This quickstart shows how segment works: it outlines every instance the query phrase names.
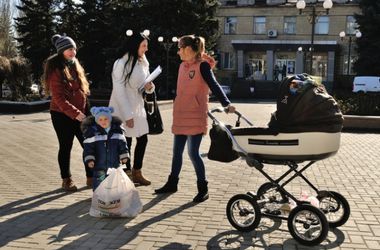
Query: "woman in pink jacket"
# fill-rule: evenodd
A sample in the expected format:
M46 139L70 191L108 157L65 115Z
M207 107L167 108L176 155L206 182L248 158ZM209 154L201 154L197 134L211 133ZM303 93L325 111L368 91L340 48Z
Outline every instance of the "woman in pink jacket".
M162 188L154 190L157 193L163 193L176 192L180 173L182 166L182 157L185 145L187 143L189 156L192 162L196 172L198 193L193 200L195 202L202 202L208 199L208 183L206 179L204 164L199 153L199 149L202 138L207 132L207 124L208 98L210 89L224 107L228 107L228 112L235 112L235 107L231 106L230 102L216 80L211 68L215 65L215 61L205 53L205 40L201 37L190 35L180 37L178 44L178 54L182 62L179 69L177 84L177 95L174 102L172 132L174 136L173 156L172 161L171 173L166 184Z

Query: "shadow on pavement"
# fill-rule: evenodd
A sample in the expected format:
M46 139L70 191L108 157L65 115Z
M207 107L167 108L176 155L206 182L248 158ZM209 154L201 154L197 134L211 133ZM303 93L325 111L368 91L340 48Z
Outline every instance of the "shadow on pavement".
M15 201L4 205L0 207L0 216L10 215L11 214L16 213L34 208L65 196L72 194L69 192L65 192L60 188L55 190L54 190L34 196ZM83 190L88 188L84 187L77 190L79 192Z
M232 230L220 233L209 240L207 244L207 249L217 250L226 249L243 249L251 247L257 248L270 249L297 249L301 248L314 249L333 249L340 246L344 241L345 237L342 231L338 229L332 229L329 231L329 235L327 239L321 243L321 245L313 247L309 247L301 245L292 238L286 240L281 244L277 243L268 245L264 237L270 238L269 234L277 230L281 231L290 235L287 230L280 229L282 222L281 220L265 220L268 221L272 221L273 225L261 223L259 227L255 230L250 232L241 232L236 230ZM332 238L330 233L334 233L336 241L329 240Z
M40 242L40 244L48 246L54 243L59 246L69 249L90 239L96 233L99 238L111 233L115 229L122 229L119 231L131 231L134 236L126 240L125 244L134 238L142 228L161 220L169 217L193 205L187 204L173 210L140 223L129 228L125 228L127 223L134 218L96 218L89 216L88 212L91 205L91 198L77 202L63 208L40 210L36 210L37 207L70 194L62 191L61 188L53 191L16 201L0 207L1 216L11 215L24 211L28 211L0 223L0 248L13 241L27 237L33 234L47 230L51 235L47 242ZM143 206L143 211L147 210L164 200L170 195L161 195L154 198ZM71 237L76 237L77 239L67 245L67 240ZM48 230L52 228L64 226L57 234L56 229ZM99 235L99 230L104 230L104 235ZM101 228L95 225L101 223Z
M139 223L130 227L124 223L125 221L120 222L118 226L122 226L124 233L119 234L118 241L112 243L107 247L114 249L118 249L132 241L144 228L148 227L153 224L171 217L187 209L198 204L193 202L188 202L178 207L168 211L146 220ZM157 196L150 202L144 206L143 211L145 211L164 199L166 199L169 195L164 196L160 195ZM83 237L70 243L59 249L71 249L79 247L84 241ZM105 232L104 235L97 235L97 237L101 237L105 236L111 232ZM127 222L131 220L133 219L128 219Z
M174 243L170 243L162 247L158 248L160 250L175 250L179 249L184 250L188 250L192 249L192 246L188 244L184 244L175 242Z

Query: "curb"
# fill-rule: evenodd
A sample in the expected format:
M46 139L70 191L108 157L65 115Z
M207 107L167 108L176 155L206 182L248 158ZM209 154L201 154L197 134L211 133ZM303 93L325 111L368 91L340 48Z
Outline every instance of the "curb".
M17 114L30 113L38 112L48 110L50 105L50 100L39 100L41 101L23 102L4 101L0 101L0 113L12 114L13 113Z
M343 128L345 130L357 130L376 131L380 131L380 116L362 116L348 115L344 115Z

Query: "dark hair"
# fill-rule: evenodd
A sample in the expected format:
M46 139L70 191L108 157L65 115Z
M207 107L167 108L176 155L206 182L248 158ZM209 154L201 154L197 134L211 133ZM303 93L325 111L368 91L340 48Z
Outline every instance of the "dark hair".
M118 52L117 57L119 59L123 57L124 55L128 53L128 58L124 66L124 70L126 68L128 63L132 60L132 65L130 71L131 72L127 72L126 77L126 82L128 81L132 73L136 63L138 59L138 50L141 43L145 40L149 40L149 38L142 33L136 33L138 34L133 34L133 35L126 38Z
M186 35L179 38L179 39L178 45L179 43L179 47L185 47L190 46L192 50L196 53L196 58L199 59L203 56L202 55L205 51L205 40L204 38L200 36L190 35Z
M42 77L42 81L44 86L44 88L46 95L50 93L50 88L48 80L52 72L58 69L59 71L66 80L72 80L74 79L70 72L69 68L64 57L62 53L56 53L47 59L44 65L44 72ZM78 78L80 82L81 89L83 90L85 94L89 94L89 84L84 70L77 58L74 58L74 67L76 71Z

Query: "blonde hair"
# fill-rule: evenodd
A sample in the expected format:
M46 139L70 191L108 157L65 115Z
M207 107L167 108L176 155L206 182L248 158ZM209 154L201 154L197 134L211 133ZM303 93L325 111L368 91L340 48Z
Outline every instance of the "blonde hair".
M186 35L179 38L179 47L183 47L184 48L188 46L194 51L196 55L196 59L201 59L203 54L205 53L205 40L204 38L200 36L190 35Z
M46 95L50 94L50 88L48 80L52 72L58 69L61 73L63 77L69 81L75 80L74 78L70 73L69 67L65 64L65 60L62 54L55 54L49 57L46 61L44 65L44 72L42 77L42 81ZM86 76L84 69L80 63L77 58L74 58L74 65L82 91L87 95L90 93L89 87L89 83Z

